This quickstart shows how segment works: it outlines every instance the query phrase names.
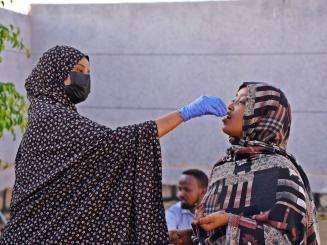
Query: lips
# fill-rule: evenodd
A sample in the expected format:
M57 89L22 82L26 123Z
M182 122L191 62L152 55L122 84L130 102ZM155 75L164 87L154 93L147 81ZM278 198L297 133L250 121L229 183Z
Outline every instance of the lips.
M229 119L231 119L231 112L230 111L226 113L228 114L222 118L223 123L224 122Z

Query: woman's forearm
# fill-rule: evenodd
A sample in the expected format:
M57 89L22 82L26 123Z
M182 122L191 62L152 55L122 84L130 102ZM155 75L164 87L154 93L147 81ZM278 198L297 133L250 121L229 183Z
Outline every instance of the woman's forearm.
M177 127L180 124L185 121L185 122L193 118L198 117L205 115L214 115L218 117L223 116L227 114L227 109L225 104L220 98L212 96L202 96L197 99L189 104L183 107L178 111L173 112L168 114L161 117L156 120L158 131L158 137L161 137Z
M160 117L157 119L156 120L157 127L158 131L158 137L162 137L163 136L169 132L174 129L180 124L184 121L183 120L179 112L177 111L170 113Z

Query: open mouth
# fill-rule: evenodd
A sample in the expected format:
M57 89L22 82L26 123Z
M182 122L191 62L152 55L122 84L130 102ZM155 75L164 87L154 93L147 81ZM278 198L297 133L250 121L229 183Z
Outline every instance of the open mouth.
M231 112L227 112L227 115L222 118L223 121L230 119L231 119Z

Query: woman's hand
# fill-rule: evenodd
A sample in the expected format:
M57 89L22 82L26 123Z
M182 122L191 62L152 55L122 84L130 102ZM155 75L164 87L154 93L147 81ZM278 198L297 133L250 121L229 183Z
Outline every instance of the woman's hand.
M193 244L191 238L193 234L193 232L190 228L189 230L173 230L169 231L169 242L170 244L179 245L186 245Z
M183 119L183 121L187 121L193 118L205 115L214 115L218 117L221 117L226 115L227 113L227 109L225 104L220 98L212 96L201 96L194 101L189 104L189 105L185 106L179 110L180 114Z
M206 231L211 231L228 224L229 217L228 213L222 212L214 212L203 217L199 218L194 221L195 224L198 225Z

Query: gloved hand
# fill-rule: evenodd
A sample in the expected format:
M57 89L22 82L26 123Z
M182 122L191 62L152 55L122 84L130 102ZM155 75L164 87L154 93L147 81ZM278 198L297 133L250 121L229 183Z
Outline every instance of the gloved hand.
M194 101L190 103L190 104L179 109L180 114L184 122L196 117L198 117L204 115L214 115L218 117L221 117L226 115L227 113L227 109L225 104L220 98L212 96L201 96Z

